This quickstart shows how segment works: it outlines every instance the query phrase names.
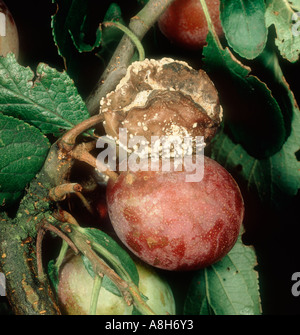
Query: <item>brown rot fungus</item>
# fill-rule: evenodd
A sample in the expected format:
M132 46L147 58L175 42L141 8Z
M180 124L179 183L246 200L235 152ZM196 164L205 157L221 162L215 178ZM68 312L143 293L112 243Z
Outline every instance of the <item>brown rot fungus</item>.
M104 128L107 135L117 140L120 128L125 128L129 136L144 136L149 144L152 136L171 136L190 137L203 136L206 144L210 141L215 134L222 119L222 109L220 105L217 90L207 74L202 70L197 71L189 66L186 62L178 61L168 58L163 58L159 60L147 59L133 63L129 66L125 76L116 87L115 91L109 93L100 101L100 111L104 117Z

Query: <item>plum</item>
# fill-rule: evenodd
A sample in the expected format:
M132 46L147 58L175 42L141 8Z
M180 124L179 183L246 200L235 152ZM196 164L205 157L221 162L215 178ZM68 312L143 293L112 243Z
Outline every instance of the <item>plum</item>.
M0 25L1 23L0 32L1 30L0 39L0 55L5 57L8 53L13 52L17 59L19 54L19 40L18 31L13 17L5 3L1 0L0 1Z
M59 277L58 294L58 300L63 313L67 315L88 315L89 311L93 285L93 279L87 271L80 255L77 255L68 260L61 268ZM162 277L151 267L139 261L135 261L136 266L139 274L139 289L142 294L148 298L147 303L150 308L157 314L162 315L171 314L175 314L175 300L171 289L167 281ZM105 288L101 286L96 312L97 315L132 315L133 306L128 306L123 298L112 293Z
M171 41L178 46L193 50L201 49L206 43L206 39L208 32L208 26L202 6L199 0L175 0L159 18L158 25L161 32ZM218 36L221 37L224 35L221 23L219 10L220 4L220 0L206 0L206 4L215 29Z
M168 270L194 270L206 267L216 262L225 256L231 249L237 240L244 217L244 202L238 185L228 171L215 161L208 157L204 156L204 174L201 182L187 182L186 177L190 172L185 168L180 171L173 170L169 171L135 171L130 170L122 172L116 180L109 180L107 187L107 205L112 225L117 235L127 248L145 262L155 267Z

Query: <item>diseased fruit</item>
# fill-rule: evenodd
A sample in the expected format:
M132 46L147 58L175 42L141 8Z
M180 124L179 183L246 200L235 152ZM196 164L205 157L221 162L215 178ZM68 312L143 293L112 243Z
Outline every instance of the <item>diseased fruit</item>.
M93 279L86 270L80 255L73 257L67 262L63 266L60 271L58 290L58 295L59 303L63 313L69 315L88 315L89 313L93 284ZM170 314L175 314L175 301L171 290L167 282L157 274L154 269L137 261L136 263L137 268L139 275L139 288L143 295L148 298L147 303L152 310L157 314L163 315ZM133 306L128 306L123 298L112 293L102 286L99 295L96 313L98 315L132 315Z
M219 260L227 254L236 242L243 219L244 211L244 205L242 196L238 186L230 174L220 165L209 157L204 157L204 176L200 182L187 182L187 175L191 173L186 170L162 172L163 171L132 171L122 172L116 181L109 180L107 187L107 202L110 218L115 231L122 242L135 254L145 262L159 268L170 270L193 270L205 267Z
M128 136L144 136L146 141L151 143L151 136L199 136L203 136L206 143L210 141L216 133L222 119L222 108L220 104L217 90L205 71L192 69L186 62L165 58L157 60L151 59L133 62L128 68L126 74L114 90L101 99L100 106L100 111L105 120L103 124L107 135L118 141L119 128L126 128Z
M0 0L0 52L0 56L6 56L8 52L13 52L17 59L19 54L19 41L17 28L14 20L9 10L4 2Z
M207 22L201 4L199 0L175 0L162 15L158 21L158 25L161 31L169 40L178 45L188 49L200 49L205 45L208 28ZM205 0L217 35L221 37L223 35L223 31L221 23L219 10L220 2L219 0Z

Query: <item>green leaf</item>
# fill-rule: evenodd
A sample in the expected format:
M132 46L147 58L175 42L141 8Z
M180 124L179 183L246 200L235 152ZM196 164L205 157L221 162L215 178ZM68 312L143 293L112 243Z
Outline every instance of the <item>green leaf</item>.
M93 44L89 44L85 42L85 33L82 31L86 30L85 26L88 26L87 21L87 16L84 16L83 21L79 28L74 31L69 30L70 35L75 46L79 52L90 52L92 51L96 48L100 46L102 36L100 28L96 30L96 36L95 41ZM75 27L77 28L77 24Z
M123 35L123 32L119 29L113 26L109 26L111 27L106 27L102 32L102 40L101 49L98 53L98 57L102 57L105 53L113 51L118 44L121 39ZM118 22L125 25L125 23L122 17L122 13L120 8L117 4L113 3L112 3L108 9L103 20L103 22Z
M204 269L197 271L192 279L184 305L184 315L191 315L257 315L261 314L261 308L258 281L258 275L254 268L257 262L254 250L250 247L243 245L240 237L232 250L220 261Z
M57 11L52 17L51 23L53 39L58 48L59 55L64 59L67 72L76 83L80 80L78 68L81 67L85 70L86 66L81 62L86 62L86 59L82 59L79 54L83 53L97 51L98 55L103 58L105 52L115 48L123 33L113 26L102 31L99 26L100 22L105 21L116 21L123 22L122 20L120 7L116 3L111 3L106 13L104 18L102 17L103 9L103 5L97 4L93 1L81 0L52 0L52 2L57 4ZM99 13L97 16L97 10Z
M257 0L253 1L245 0L238 1L234 0L220 0L220 16L224 32L229 45L241 56L248 59L254 59L262 52L266 44L268 32L265 21L265 5L264 0Z
M250 68L243 65L235 58L228 48L223 49L210 31L207 36L207 46L203 49L204 61L204 68L208 73L213 81L220 95L220 102L224 111L224 118L227 131L234 142L241 144L248 154L260 159L268 157L274 154L280 150L286 138L286 131L284 119L279 105L267 85L257 78L256 76L250 75Z
M286 131L286 140L291 132L291 124L295 107L297 110L297 104L288 84L285 79L284 75L281 69L277 53L274 49L273 43L269 43L264 50L260 56L256 59L255 63L256 73L259 73L262 78L264 82L268 83L268 86L281 109Z
M224 124L214 139L211 146L211 157L219 162L229 171L238 174L246 183L248 189L257 193L261 201L277 208L284 208L291 198L297 194L300 186L300 166L296 156L300 149L299 126L299 109L294 97L282 73L276 54L267 46L263 52L255 61L255 65L268 83L271 90L257 78L249 74L250 69L244 66L234 58L228 49L223 50L210 32L207 39L208 44L204 51L206 69L213 80L219 92L221 103L224 109Z
M52 16L51 21L52 33L54 41L58 49L59 55L63 58L67 72L76 83L79 79L79 75L78 70L80 62L80 55L79 51L84 40L87 28L87 18L89 1L83 0L52 0L52 2L57 4L57 12ZM95 33L95 44L98 44L99 35Z
M263 203L268 203L277 208L284 208L288 203L291 198L295 196L300 188L300 163L297 159L296 154L300 149L300 111L295 106L291 128L291 133L279 152L268 158L259 160L249 155L241 145L233 142L223 129L215 136L212 146L212 152L211 157L224 166L228 171L233 171L237 166L241 177L247 182L248 189L256 192Z
M102 46L107 49L111 48L112 44L116 46L119 42L123 34L118 28L114 27L107 27L103 32L102 42ZM123 23L121 24L125 24L125 23L122 17L122 13L120 8L117 4L113 3L109 6L109 7L104 17L103 22L110 22L108 21Z
M46 158L50 145L48 140L37 128L33 127L18 119L0 114L0 201L1 206L9 206L14 204L21 196L26 186L35 176L41 168Z
M96 25L95 29L94 40L90 42L91 36L91 31L94 27L93 22L91 22L91 11L94 8L89 5L93 3L86 0L64 0L63 2L59 0L52 0L53 3L56 3L58 8L56 13L52 17L52 24L54 41L56 42L60 54L67 62L67 68L69 62L72 62L72 54L76 48L78 52L89 52L100 46L101 42L101 32Z
M296 13L300 13L300 0L293 0L289 1L283 0L266 0L266 15L265 13L267 27L274 25L276 31L277 37L275 40L275 42L282 56L286 59L291 62L295 62L299 59L300 47L300 33L298 29L300 25L300 17Z
M80 231L86 235L87 239L89 239L91 243L93 248L105 262L115 270L124 280L128 281L128 277L137 287L139 283L139 277L137 269L135 264L127 252L115 241L111 237L105 233L97 229L87 228L80 228ZM120 294L116 286L112 283L110 279L104 276L103 280L102 285L113 294L120 295ZM87 270L92 277L94 277L92 267L89 261L85 258L85 263ZM124 278L124 271L126 272L126 276Z
M45 64L41 63L38 66L36 72L36 80L34 81L34 73L29 69L18 64L13 54L10 54L6 57L0 57L0 111L5 114L20 118L28 123L37 127L45 134L53 134L60 137L62 130L74 128L72 127L89 117L87 109L76 88L66 72L59 72Z

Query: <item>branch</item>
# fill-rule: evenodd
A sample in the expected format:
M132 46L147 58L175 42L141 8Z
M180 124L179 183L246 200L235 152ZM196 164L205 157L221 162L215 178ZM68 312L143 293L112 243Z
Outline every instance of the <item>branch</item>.
M52 315L61 314L50 284L47 279L42 282L38 280L36 245L37 234L36 225L44 219L53 220L51 204L48 197L50 189L60 183L65 177L69 170L71 162L62 160L58 155L58 148L56 144L53 144L46 160L44 166L36 178L31 182L26 194L20 203L17 214L14 219L7 217L4 213L0 213L0 272L3 272L6 278L7 297L12 309L13 313L17 315Z
M91 116L99 113L100 99L113 90L121 79L125 74L128 66L130 65L132 57L134 53L134 45L131 40L127 35L124 35L114 53L108 65L103 73L94 90L86 100L86 104ZM141 40L158 19L165 10L174 0L150 0L136 16L132 17L129 24L129 28L138 39Z
M53 315L60 314L59 308L56 303L55 298L48 280L39 281L37 277L38 273L36 259L36 251L35 249L36 235L35 225L42 216L48 215L46 193L43 184L36 181L32 182L27 195L23 200L21 204L17 215L15 219L7 218L3 218L3 213L0 225L0 272L3 272L6 278L7 297L14 314L19 315ZM44 213L40 212L44 209Z
M42 283L47 278L45 274L43 269L42 254L42 242L45 234L47 230L52 232L56 234L58 236L62 238L62 240L66 242L68 246L70 246L72 250L73 250L75 254L79 253L78 249L70 239L56 227L44 220L45 221L41 222L40 226L37 233L36 244L36 256L37 268L38 278Z
M84 143L80 143L82 144L77 145L74 150L72 150L70 154L73 158L86 163L91 166L100 171L111 179L115 181L116 181L119 175L116 172L109 169L93 156L88 152L85 147L87 145Z

